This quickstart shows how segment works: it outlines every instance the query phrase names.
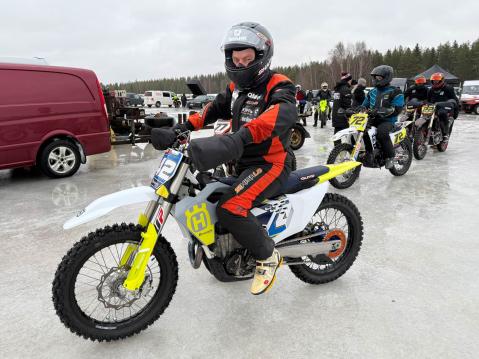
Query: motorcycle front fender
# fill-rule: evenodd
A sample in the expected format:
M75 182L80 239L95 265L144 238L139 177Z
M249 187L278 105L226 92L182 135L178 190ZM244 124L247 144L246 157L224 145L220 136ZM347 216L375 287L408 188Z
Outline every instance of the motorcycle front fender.
M128 205L143 202L156 201L158 198L153 188L149 186L142 186L124 190L106 195L95 200L82 210L74 217L65 222L63 226L64 229L70 229L100 217L108 213L117 208Z
M340 131L339 131L331 137L332 142L333 141L336 141L342 139L343 137L347 137L348 139L352 136L358 132L356 128L352 127L349 127Z

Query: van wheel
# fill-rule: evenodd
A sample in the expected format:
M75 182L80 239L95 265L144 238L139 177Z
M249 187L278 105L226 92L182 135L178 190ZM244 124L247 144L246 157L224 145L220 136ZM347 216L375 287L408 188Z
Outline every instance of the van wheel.
M477 115L479 115L479 105L476 105L474 108L474 113Z
M70 176L77 172L80 165L80 154L76 145L66 140L56 140L46 146L41 153L39 166L44 174L52 178L61 178Z
M161 107L161 103L162 102L158 101L155 103L155 107L160 108Z

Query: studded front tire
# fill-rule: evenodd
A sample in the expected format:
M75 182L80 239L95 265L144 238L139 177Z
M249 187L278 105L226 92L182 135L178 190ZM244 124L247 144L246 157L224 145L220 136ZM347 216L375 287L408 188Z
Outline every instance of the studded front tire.
M89 340L108 341L122 339L140 332L156 321L168 306L175 292L178 279L178 266L175 253L165 238L160 237L150 258L155 260L158 265L158 273L161 273L156 290L152 289L153 295L146 302L143 309L124 320L117 320L117 313L112 313L114 320L100 320L79 305L76 288L76 281L85 278L78 275L84 267L86 262L95 257L99 263L99 267L95 267L93 259L88 265L100 273L107 272L107 264L103 265L100 252L113 246L127 243L135 245L139 243L141 238L142 227L138 225L123 224L96 230L84 237L71 248L63 258L57 269L53 282L53 303L57 314L64 325L74 333ZM85 279L90 282L94 307L98 289L98 285L93 281ZM118 259L122 258L122 253L118 253ZM100 306L105 304L101 301ZM110 308L107 314L110 315Z

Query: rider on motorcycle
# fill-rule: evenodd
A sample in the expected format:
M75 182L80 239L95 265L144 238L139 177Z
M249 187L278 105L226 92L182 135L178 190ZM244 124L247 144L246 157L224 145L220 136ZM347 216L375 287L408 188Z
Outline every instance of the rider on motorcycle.
M291 127L298 121L295 103L295 86L286 76L272 72L270 66L274 47L271 35L261 24L249 22L245 22L234 26L227 32L222 46L225 56L225 68L228 76L232 82L228 85L225 92L218 94L214 101L206 106L202 114L192 114L186 124L178 125L179 129L197 130L220 119L232 119L232 134L191 140L188 154L199 171L213 168L220 164L237 159L237 167L238 179L219 200L217 213L220 224L228 230L241 245L248 249L256 261L256 268L251 290L251 294L261 294L271 287L282 260L279 253L274 247L274 242L250 211L255 204L279 194L291 171L292 157L288 152L290 139ZM160 141L164 144L175 140L176 134L174 130L167 132L153 129L152 143Z
M414 98L420 101L426 101L427 99L428 93L428 89L426 85L427 79L422 75L415 79L415 85L410 86L405 92L404 94L405 100L406 102Z
M452 86L446 85L443 74L438 72L431 75L430 79L432 86L428 93L428 102L436 104L437 114L443 137L443 141L447 142L449 138L448 120L448 116L452 114L455 119L458 115L458 99ZM447 108L452 108L452 112Z
M315 99L318 103L318 106L321 100L327 100L327 109L328 119L330 119L331 115L331 111L329 102L332 98L332 96L328 83L324 82L321 85L321 86L320 90L315 98ZM314 122L314 127L317 127L318 116L315 113Z
M368 108L372 118L371 124L377 127L377 141L380 143L385 156L385 168L390 170L394 165L395 152L389 134L393 129L398 117L401 112L404 105L404 97L401 90L396 87L390 85L393 75L393 67L386 65L380 65L373 69L371 73L373 88L367 95L362 106Z

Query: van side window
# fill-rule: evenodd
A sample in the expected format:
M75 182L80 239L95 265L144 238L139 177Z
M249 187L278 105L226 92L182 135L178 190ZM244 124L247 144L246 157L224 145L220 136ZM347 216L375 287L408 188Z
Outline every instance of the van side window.
M36 71L14 70L0 70L0 83L15 83L17 86L0 86L0 97L3 105L41 104L54 103L77 102L93 102L95 98L81 78L72 75L63 73L59 73Z
M163 92L163 97L170 97L170 93L167 92Z

